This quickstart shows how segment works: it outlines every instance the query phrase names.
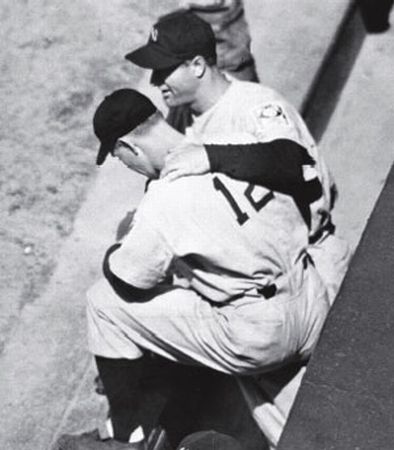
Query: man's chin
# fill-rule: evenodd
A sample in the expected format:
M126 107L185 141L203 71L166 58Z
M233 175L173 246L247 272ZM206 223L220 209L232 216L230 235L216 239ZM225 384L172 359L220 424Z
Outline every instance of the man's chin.
M182 99L177 98L172 95L162 95L163 100L166 105L168 108L172 108L180 106L184 104L184 100L183 102Z
M178 106L177 102L170 98L163 97L164 102L168 108L172 108Z
M164 101L167 107L171 109L173 108L182 107L190 107L191 103L187 101L177 100L171 99L165 100L164 98Z

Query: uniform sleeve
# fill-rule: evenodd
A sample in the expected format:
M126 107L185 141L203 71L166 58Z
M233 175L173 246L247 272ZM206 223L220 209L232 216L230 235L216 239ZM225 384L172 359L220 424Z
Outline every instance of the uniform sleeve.
M109 269L114 275L126 283L140 289L151 289L165 279L173 256L166 241L155 225L152 215L147 214L143 211L137 211L133 228L124 240L120 247L109 257Z
M261 142L267 142L278 139L284 139L293 140L300 143L300 138L303 133L299 128L299 124L298 113L289 105L284 102L285 101L273 101L263 102L257 106L255 106L249 111L246 119L248 131L256 137Z

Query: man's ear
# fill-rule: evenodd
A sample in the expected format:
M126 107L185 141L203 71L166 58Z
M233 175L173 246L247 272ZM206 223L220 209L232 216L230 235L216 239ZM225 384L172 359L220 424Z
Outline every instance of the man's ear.
M130 151L136 156L141 156L142 153L144 153L142 149L141 149L134 141L132 145L129 145Z
M137 146L134 142L132 143L130 142L126 139L119 139L119 140L123 145L127 147L127 149L131 152L136 156L140 156L139 155L141 152L142 151L139 146Z
M197 78L202 78L206 70L207 64L203 56L198 55L196 56L195 56L191 62L192 69L194 74Z

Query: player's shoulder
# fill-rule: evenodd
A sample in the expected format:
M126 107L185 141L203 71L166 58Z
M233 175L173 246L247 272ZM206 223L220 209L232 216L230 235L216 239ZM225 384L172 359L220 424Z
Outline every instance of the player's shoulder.
M259 122L262 118L265 122L269 122L277 117L282 116L290 117L294 115L294 109L285 99L281 94L272 88L259 83L235 80L233 82L231 96L228 110L236 117L244 123L244 127L248 128L247 122L251 120L253 122L256 118Z
M196 213L210 217L212 213L215 213L218 203L222 205L222 200L220 191L223 185L232 192L243 196L248 185L247 182L233 179L223 174L214 173L210 174L182 177L172 181L167 181L165 178L151 183L147 193L144 196L143 201L138 208L138 217L146 221L156 228L162 229L171 224L184 222L186 217L193 217Z
M145 201L152 205L154 205L159 209L171 207L176 207L182 204L188 203L191 199L196 197L200 193L208 188L211 181L210 173L205 175L181 177L175 180L169 181L165 178L154 181L150 183L149 188L145 196Z
M239 189L244 191L248 184L246 181L237 180L220 173L208 173L203 175L185 176L172 181L161 180L155 184L154 189L151 194L154 198L154 202L161 211L188 211L200 208L202 203L209 205L217 195L217 189L214 179L219 178L228 185L236 190Z
M232 95L234 99L232 106L233 115L241 125L243 130L252 134L262 141L267 141L279 138L286 138L300 142L309 141L309 134L303 121L299 113L293 105L289 102L277 91L267 86L252 82L240 81L235 81L233 85L233 90Z
M260 83L247 81L234 80L232 83L233 96L241 101L247 101L253 104L258 104L264 102L285 102L284 98L279 92L272 88L267 86Z

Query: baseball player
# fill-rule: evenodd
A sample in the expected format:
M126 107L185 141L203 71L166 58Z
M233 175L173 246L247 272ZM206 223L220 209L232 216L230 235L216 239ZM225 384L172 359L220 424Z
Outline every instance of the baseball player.
M179 6L188 9L205 21L211 25L215 36L218 68L231 76L242 80L257 81L258 77L256 71L254 59L251 53L250 46L251 41L248 24L245 19L244 9L242 0L179 0ZM191 124L191 112L189 106L185 104L170 108L167 118L168 123L178 130L184 133L185 127Z
M347 268L350 257L349 246L335 235L335 228L331 220L331 213L335 200L335 184L305 124L295 108L275 91L260 84L228 79L217 69L214 34L207 24L190 12L166 15L154 25L151 37L146 45L126 55L128 60L142 67L153 69L151 81L158 86L167 105L171 107L188 103L193 113L193 124L185 130L189 142L194 143L194 151L200 154L199 164L205 165L204 170L222 171L232 176L262 184L267 174L259 160L259 146L250 147L244 146L245 153L238 148L217 151L213 145L225 141L228 134L236 132L246 132L256 137L257 143L269 144L285 155L297 144L306 150L316 165L306 164L304 172L304 179L311 182L309 193L297 193L296 200L305 217L309 227L310 241L309 251L320 274L328 288L330 301L334 300ZM179 154L168 161L169 167L164 173L172 172L173 177L186 174L181 162L177 167ZM206 144L211 144L211 149L206 148Z
M267 373L266 397L263 427L275 446L284 424L277 417L287 416L298 386L302 369L296 371L292 380L272 377L272 373L288 366L302 366L311 354L329 309L325 287L307 255L308 235L305 223L291 197L219 174L186 177L170 182L160 177L167 151L185 138L167 124L161 114L146 97L133 90L123 89L108 96L97 109L94 120L95 132L101 142L97 163L102 164L109 152L127 166L153 179L135 215L132 229L122 242L110 248L104 260L104 277L88 291L88 330L90 350L94 355L110 406L111 417L107 432L112 438L101 442L96 433L77 436L63 436L59 441L57 449L145 449L144 434L139 415L139 389L144 353L151 352L176 363L206 366L234 376L259 374L263 379ZM175 283L168 284L168 274L176 272Z

